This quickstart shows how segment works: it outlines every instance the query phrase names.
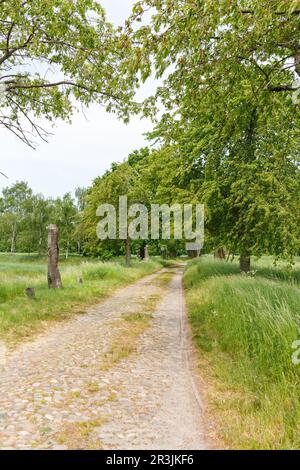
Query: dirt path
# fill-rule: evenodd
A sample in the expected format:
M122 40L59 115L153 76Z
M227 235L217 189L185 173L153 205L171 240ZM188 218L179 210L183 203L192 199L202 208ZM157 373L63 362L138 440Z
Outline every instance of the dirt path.
M201 409L201 400L195 386L188 358L191 346L187 333L182 286L182 268L177 268L173 273L171 281L166 284L162 275L152 275L118 292L111 298L71 321L51 328L47 335L23 345L9 356L5 368L0 369L0 448L28 449L32 448L53 449L93 448L112 449L203 449L211 447L205 439ZM148 321L139 326L139 316L146 310ZM157 305L149 322L149 307L155 301ZM129 348L120 347L125 338ZM136 317L136 322L126 321Z

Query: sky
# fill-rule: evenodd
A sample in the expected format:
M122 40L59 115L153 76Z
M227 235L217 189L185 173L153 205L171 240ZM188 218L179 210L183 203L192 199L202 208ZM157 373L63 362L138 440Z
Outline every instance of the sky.
M107 113L98 106L93 106L83 113L74 114L71 125L60 121L53 128L46 126L53 134L47 143L40 142L36 150L28 148L8 131L1 129L0 134L1 143L0 158L0 171L7 174L8 180L0 175L0 192L4 187L12 185L15 181L26 181L35 193L42 193L47 197L61 196L67 192L73 192L76 187L88 187L94 178L102 174L110 167L112 162L119 162L124 160L131 151L147 145L143 134L152 128L150 121L133 118L129 124L125 125L114 116ZM135 0L101 0L101 4L106 10L108 19L118 25L129 15Z

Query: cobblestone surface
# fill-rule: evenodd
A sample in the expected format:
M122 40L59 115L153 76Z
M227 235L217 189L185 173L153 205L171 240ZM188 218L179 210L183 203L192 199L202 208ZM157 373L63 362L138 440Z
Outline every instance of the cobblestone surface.
M8 361L0 371L0 449L55 449L82 448L123 449L200 449L209 448L209 443L205 440L200 401L187 358L191 347L187 332L182 289L182 268L177 268L169 285L163 289L163 294L153 315L152 323L139 339L136 351L107 370L101 369L100 365L107 350L118 333L118 321L126 314L139 311L150 296L161 294L161 288L154 274L118 292L110 298L71 321L50 328L47 335L40 336L30 343L25 343L8 356Z

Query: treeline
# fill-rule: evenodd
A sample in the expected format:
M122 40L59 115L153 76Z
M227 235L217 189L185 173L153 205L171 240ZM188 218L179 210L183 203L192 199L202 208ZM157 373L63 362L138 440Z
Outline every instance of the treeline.
M267 156L268 162L264 159L265 169L261 161L259 171L248 172L244 175L239 175L239 165L235 170L235 178L227 172L230 160L219 164L219 168L212 171L210 167L210 160L190 160L190 165L175 145L166 145L151 151L147 148L132 153L125 162L113 165L110 171L101 177L96 178L92 186L86 193L84 210L80 216L78 229L82 236L82 247L85 254L106 258L123 254L128 250L142 255L144 246L148 245L150 253L172 258L186 253L185 240L151 240L150 231L148 240L131 241L113 240L100 241L95 231L100 218L95 215L100 204L110 204L117 208L120 196L127 195L129 205L141 203L149 208L151 204L168 205L205 203L205 242L202 253L215 252L218 257L231 259L235 256L240 256L240 270L247 272L251 269L250 257L266 254L292 261L294 255L299 255L300 223L299 211L300 173L295 154L279 160L271 154Z
M70 251L81 253L81 238L77 231L78 222L80 215L84 208L84 198L85 190L80 188L75 191L75 199L69 192L60 198L46 198L41 194L35 194L26 182L17 182L11 186L3 189L0 199L0 251L5 252L32 252L40 254L45 254L47 249L47 226L52 223L57 224L60 230L60 247L67 257Z

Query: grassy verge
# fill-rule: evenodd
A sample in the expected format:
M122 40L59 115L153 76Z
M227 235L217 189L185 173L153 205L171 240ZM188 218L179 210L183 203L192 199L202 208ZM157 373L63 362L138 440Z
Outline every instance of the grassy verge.
M159 261L140 262L134 261L129 269L117 262L104 263L100 262L72 262L62 263L61 267L62 279L64 288L60 290L47 290L46 265L39 259L29 260L19 257L0 256L0 339L12 344L19 340L29 337L37 331L41 331L47 322L64 320L77 313L84 313L87 306L97 302L111 294L115 289L131 283L145 275L150 274L160 269L162 265ZM25 295L24 291L26 287L34 287L36 292L36 299L28 299ZM83 278L83 284L78 284L77 277Z
M284 281L279 279L287 279L284 274L277 275L280 268L276 268L276 276L271 275L273 267L261 264L260 271L254 278L239 275L234 264L220 263L209 258L191 263L185 275L188 308L195 341L201 353L199 357L201 372L207 384L206 391L209 408L218 424L219 435L229 447L247 449L292 449L300 447L300 366L293 365L292 358L293 351L292 345L295 340L300 339L300 289L297 283ZM296 268L294 274L294 282L298 273ZM269 279L262 277L264 272Z

